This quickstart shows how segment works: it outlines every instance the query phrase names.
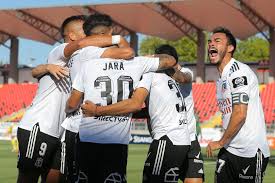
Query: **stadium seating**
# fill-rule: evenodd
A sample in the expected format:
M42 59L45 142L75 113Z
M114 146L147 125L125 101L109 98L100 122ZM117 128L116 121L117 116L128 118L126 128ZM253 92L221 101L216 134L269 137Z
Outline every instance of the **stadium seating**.
M264 109L266 123L269 125L270 124L272 124L272 122L275 122L275 83L270 83L272 84L267 84L265 88L262 90L261 94L261 98L263 106L263 111Z
M6 85L0 85L0 121L19 121L24 113L24 109L31 104L32 101L37 89L37 84L10 84ZM199 117L201 123L203 123L215 119L218 111L218 107L216 99L216 88L215 83L211 83L197 84L193 84L193 95L194 99L195 111ZM267 125L275 123L275 83L264 85L260 85L259 88L261 92L261 97ZM217 124L220 122L217 120Z
M30 105L32 101L35 94L37 88L37 84L9 84L7 85L0 85L0 118L5 117L3 116L8 116L16 112L20 111L20 109L23 109ZM15 119L18 120L20 119Z
M200 122L203 122L209 120L211 116L215 115L218 110L218 106L216 100L216 88L215 83L206 83L204 84L193 84L193 95L194 101L195 111L199 117L200 118Z

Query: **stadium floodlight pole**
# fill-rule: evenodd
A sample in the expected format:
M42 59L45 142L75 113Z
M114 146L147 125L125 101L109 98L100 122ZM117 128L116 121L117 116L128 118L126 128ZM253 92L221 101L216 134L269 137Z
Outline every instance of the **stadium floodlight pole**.
M21 10L16 10L15 13L10 12L12 11L6 11L10 14L14 16L20 20L26 23L50 38L55 41L60 42L61 42L61 38L62 40L58 27L53 25L52 24L33 15L25 11Z
M5 42L9 40L12 36L9 34L5 32L1 31L0 32L0 44L5 47L9 49L10 49L10 46L6 45Z

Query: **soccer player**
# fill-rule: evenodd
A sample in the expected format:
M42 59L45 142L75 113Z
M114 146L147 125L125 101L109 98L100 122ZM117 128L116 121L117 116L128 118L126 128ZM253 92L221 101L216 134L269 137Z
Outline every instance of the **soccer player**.
M188 158L187 163L184 164L184 167L182 172L180 172L180 176L181 180L184 180L184 183L202 183L204 178L203 158L201 152L201 148L197 138L197 134L196 125L198 121L197 120L194 111L194 104L192 92L192 88L193 72L189 69L185 67L181 67L181 72L185 73L187 75L184 77L188 78L185 83L179 83L178 85L185 102L187 114L187 120L188 128L190 136L191 144L190 149L187 156Z
M150 120L149 128L153 141L150 146L145 164L144 163L143 178L143 182L149 182L153 183L164 182L177 182L179 178L179 174L187 163L187 156L190 145L190 137L187 124L187 114L185 101L177 84L173 78L179 74L182 76L180 81L183 83L186 82L191 82L191 74L188 72L182 72L176 69L177 71L172 77L172 78L165 73L150 73L144 74L141 80L131 98L115 104L107 106L97 106L87 101L82 106L83 112L85 116L117 115L126 114L140 110L146 98L149 98L146 102L149 110ZM177 62L178 58L177 53L175 49L168 45L162 45L156 49L156 54L167 54L173 56ZM167 74L174 74L170 70Z
M61 33L64 37L65 43L58 46L51 51L48 56L48 64L39 66L32 71L32 75L39 77L39 87L36 95L31 105L26 112L19 124L18 132L19 150L19 158L17 166L19 170L18 178L17 182L26 182L30 183L38 181L38 177L42 174L42 181L53 182L58 182L59 177L60 159L60 143L59 138L61 129L60 124L65 118L65 104L71 90L70 80L67 76L68 70L64 67L67 63L68 59L67 58L75 51L85 46L91 45L91 42L99 46L106 41L111 43L112 37L110 36L103 40L98 40L98 37L86 37L82 28L83 24L85 20L84 16L72 16L65 20L62 26Z
M156 58L144 57L136 57L127 61L120 59L99 59L83 63L81 69L73 83L73 90L71 95L67 102L67 112L71 112L77 109L83 100L89 100L99 105L103 106L118 102L129 98L141 77L144 73L172 67L176 62L174 58L168 55L155 55ZM80 169L87 178L89 182L126 182L126 169L128 150L128 146L130 135L130 127L131 115L126 114L119 116L102 116L83 118L80 123L79 129L80 145L79 143Z
M69 182L76 182L79 177L79 170L77 158L77 144L78 138L76 138L79 130L79 124L82 118L82 114L81 110L78 110L73 113L68 115L68 116L62 124L62 126L65 130L64 136L62 140L61 172L67 176L66 181ZM82 49L74 53L71 58L68 64L71 66L70 71L70 77L73 82L77 74L80 71L82 63L86 61L80 57L84 57L90 59L87 61L93 61L93 59L103 58L126 59L131 59L134 55L134 51L130 47L128 43L124 38L119 35L115 35L117 36L113 36L112 42L108 44L114 44L118 46L101 48L97 47L90 46ZM112 36L112 20L110 16L101 14L95 14L88 17L83 26L84 31L87 36L93 35L100 35L104 37L108 36Z
M212 151L220 149L218 157L215 175L218 183L247 182L262 182L264 173L268 162L268 158L270 155L268 144L266 137L266 130L263 110L260 98L257 77L253 71L245 64L234 59L233 55L236 48L236 42L235 38L229 30L222 27L220 27L215 29L208 43L208 54L211 63L216 65L221 77L217 80L217 99L220 110L222 114L223 127L225 131L223 135L219 141L214 141L209 143L207 149L208 156L212 156Z

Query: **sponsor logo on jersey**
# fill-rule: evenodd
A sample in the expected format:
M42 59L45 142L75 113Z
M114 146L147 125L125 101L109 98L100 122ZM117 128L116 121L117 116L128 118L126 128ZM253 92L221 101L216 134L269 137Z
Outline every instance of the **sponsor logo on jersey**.
M242 172L243 174L240 173L239 176L239 178L243 179L252 180L253 178L253 176L248 176L246 175L248 170L250 167L250 165L249 165L244 169L242 169Z
M248 166L244 169L242 169L244 176L246 174L250 166L251 165Z
M235 88L243 86L248 85L247 81L247 77L245 76L240 76L242 77L237 77L232 80L233 86L233 88Z
M107 122L119 122L117 123L123 122L127 122L129 121L129 117L127 116L101 116L97 117L94 117L95 121L96 120Z

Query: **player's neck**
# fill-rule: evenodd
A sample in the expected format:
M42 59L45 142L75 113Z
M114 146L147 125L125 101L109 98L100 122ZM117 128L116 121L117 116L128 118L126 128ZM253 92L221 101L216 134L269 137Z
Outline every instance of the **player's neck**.
M217 65L217 68L220 74L221 75L225 67L230 61L232 59L231 55L229 56L230 55L226 56L225 56L221 62L219 62L221 63Z

